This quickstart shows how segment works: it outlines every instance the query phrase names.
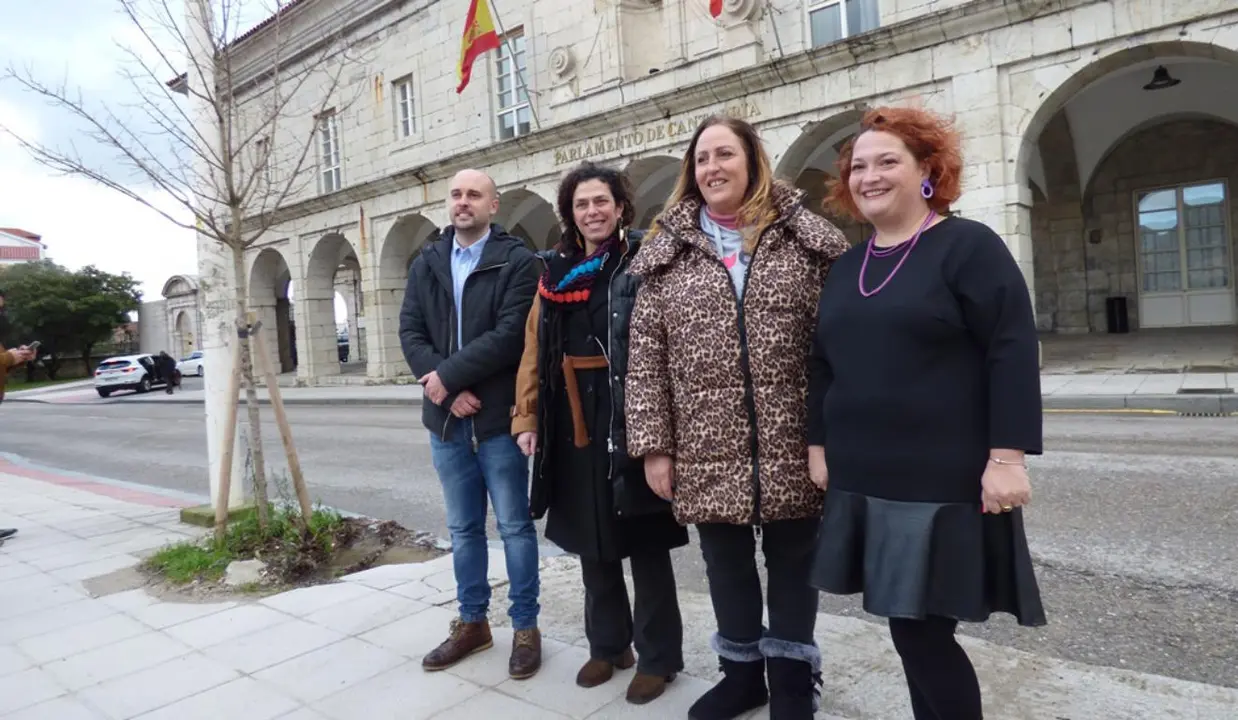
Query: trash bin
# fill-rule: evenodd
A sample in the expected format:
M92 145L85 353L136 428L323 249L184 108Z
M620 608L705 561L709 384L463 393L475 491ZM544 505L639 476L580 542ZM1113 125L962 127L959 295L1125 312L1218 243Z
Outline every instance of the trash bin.
M1122 334L1129 333L1129 320L1127 299L1124 295L1106 298L1106 313L1108 334Z

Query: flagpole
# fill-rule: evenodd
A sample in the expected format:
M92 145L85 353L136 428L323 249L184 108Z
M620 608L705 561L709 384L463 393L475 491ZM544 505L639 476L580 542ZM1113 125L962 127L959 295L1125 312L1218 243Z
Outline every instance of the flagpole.
M496 8L498 0L491 0L490 10L499 33L507 47L518 84L518 88L524 91L535 128L540 130L540 125L534 105L533 97L528 88L516 58L516 53L504 28ZM515 122L518 128L518 117Z
M763 9L763 14L767 17L769 17L779 51L779 59L785 58L785 54L778 29L778 17L771 17L771 14L780 14L772 7L772 0L767 0Z

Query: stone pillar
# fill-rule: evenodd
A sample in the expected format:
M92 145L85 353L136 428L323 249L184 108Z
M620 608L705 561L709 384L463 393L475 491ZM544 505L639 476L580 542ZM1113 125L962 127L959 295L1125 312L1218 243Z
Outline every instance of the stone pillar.
M237 404L237 398L227 396L233 370L231 366L232 344L238 342L235 323L236 311L232 252L202 231L197 236L197 255L203 313L201 347L204 353L205 378L204 382L210 503L213 509L219 500L219 484L226 415L230 404ZM209 88L214 82L215 69L211 38L215 36L212 11L208 0L190 0L186 5L187 33L190 40L190 67L186 75L191 86L203 78ZM244 459L246 452L243 433L237 433L232 462L230 492L226 501L229 509L244 503ZM216 138L218 134L213 125L211 105L194 95L214 93L198 87L188 98L198 138ZM219 170L202 160L198 160L198 177L215 178ZM208 188L202 188L196 199L199 208L206 209L207 198L218 196ZM218 148L212 148L198 154L218 156Z
M280 360L275 350L278 336L278 324L275 298L255 298L251 297L249 301L250 309L262 325L261 330L269 355L267 359L277 374L281 371ZM260 367L255 357L255 378L262 378ZM259 379L259 384L265 384L263 380Z
M340 374L340 367L334 318L334 294L328 293L327 297L309 297L298 300L295 306L297 310L296 316L298 360L297 376L304 379Z
M390 378L411 373L404 358L399 338L399 312L403 300L404 286L397 288L394 284L385 282L384 286L373 293L367 307L367 344L370 354L370 361L368 365L368 376L378 378Z
M1022 271L1035 308L1035 279L1031 233L1031 208L1033 201L1026 177L1019 178L1005 158L1018 156L1023 138L1007 136L1004 131L1001 107L1003 92L998 70L991 66L953 77L952 96L958 129L963 138L964 194L954 207L962 215L986 224L1003 238Z

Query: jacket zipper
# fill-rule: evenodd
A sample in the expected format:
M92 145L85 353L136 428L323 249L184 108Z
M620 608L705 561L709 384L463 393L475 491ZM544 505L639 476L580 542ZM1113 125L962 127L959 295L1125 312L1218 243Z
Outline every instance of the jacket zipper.
M454 308L454 297L453 306L454 312L453 316L449 316L448 336L449 340L447 358L455 352L454 346L457 336L457 326L462 323L461 308ZM468 287L468 284L476 274L505 267L509 262L504 262L474 269L465 280L462 290L462 302ZM476 431L476 421L471 424L471 441L474 454L479 452L479 443ZM453 417L448 407L442 431L442 436L446 441L448 427Z
M613 482L615 470L614 463L614 430L615 408L614 380L617 379L607 346L602 346L602 351L607 360L607 378L611 398L607 440L608 460L608 480ZM629 244L616 269L608 280L607 287L607 323L608 343L613 340L614 332L614 317L612 309L613 287L614 279L622 272L627 258L631 251L631 245ZM616 514L622 516L622 508L617 506ZM595 338L601 347L601 341Z
M750 522L756 529L756 533L760 536L762 524L759 455L759 444L755 403L755 390L751 370L744 307L748 295L746 287L760 243L751 255L744 276L745 293L741 299L730 276L729 270L715 252L708 255L724 270L726 285L735 297L737 309L737 323L740 342L740 357L741 369L744 379L744 402L749 422L749 447L753 462L752 483L754 507ZM682 243L687 242L675 235Z

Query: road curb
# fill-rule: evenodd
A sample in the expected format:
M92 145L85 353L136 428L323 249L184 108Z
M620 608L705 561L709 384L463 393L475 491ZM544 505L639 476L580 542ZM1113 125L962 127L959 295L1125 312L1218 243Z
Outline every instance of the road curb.
M1135 412L1216 416L1238 414L1238 396L1226 394L1176 395L1149 394L1145 395L1052 395L1042 397L1043 409L1067 412L1073 411L1092 412Z
M1185 395L1150 395L1051 395L1042 397L1042 407L1046 410L1060 412L1116 412L1213 416L1238 415L1238 395L1220 394ZM284 406L420 407L423 399L415 397L372 397L306 398L284 397ZM7 397L6 402L57 405L137 404L156 405L203 405L203 399L187 399L179 398L163 399L140 396L131 396L101 401L75 402L58 402L52 399L33 397ZM266 398L259 398L258 406L269 407L272 403ZM246 405L246 399L242 397L239 404Z

